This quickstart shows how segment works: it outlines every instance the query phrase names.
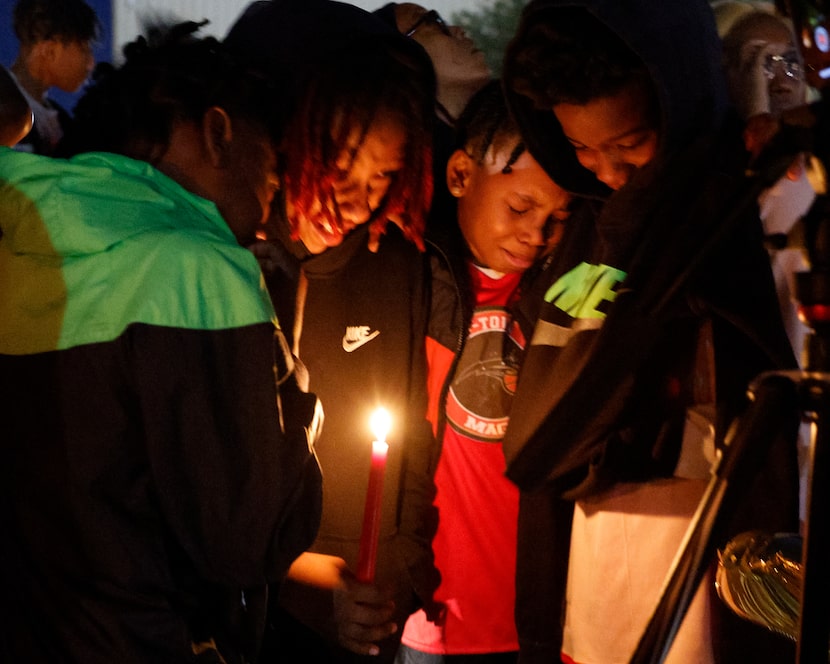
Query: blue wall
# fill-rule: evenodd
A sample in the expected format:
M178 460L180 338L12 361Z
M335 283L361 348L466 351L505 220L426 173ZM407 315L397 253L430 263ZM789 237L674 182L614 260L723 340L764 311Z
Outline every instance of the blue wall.
M101 33L98 40L94 45L94 54L97 61L112 61L113 57L112 51L113 47L112 42L113 31L112 20L112 0L85 0L95 11L101 24ZM14 60L18 50L18 42L14 34L12 26L12 15L16 0L0 0L0 63L8 67ZM80 93L70 95L54 88L49 94L52 98L65 108L71 110L74 106Z

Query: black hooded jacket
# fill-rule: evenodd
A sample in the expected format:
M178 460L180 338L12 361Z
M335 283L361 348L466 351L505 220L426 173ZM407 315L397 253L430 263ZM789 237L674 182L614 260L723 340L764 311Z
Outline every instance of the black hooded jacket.
M761 371L796 366L778 312L756 206L757 194L787 160L770 164L768 177L746 178L747 163L739 128L728 111L720 67L720 47L709 5L702 0L663 2L656 0L536 0L528 5L505 60L504 77L508 82L514 70L516 46L532 23L565 7L583 7L614 30L645 61L657 92L660 109L658 154L621 189L613 193L579 164L553 113L534 109L530 100L507 89L508 99L531 153L557 182L579 196L595 200L595 219L570 223L554 256L549 290L524 361L504 443L509 476L523 491L520 519L517 612L523 662L550 661L559 654L561 600L564 592L571 500L596 494L618 482L638 482L672 475L678 459L686 409L696 403L696 382L701 381L700 341L709 341L717 417L717 437L720 442L728 423L745 407L748 382ZM736 517L736 525L788 530L797 527L797 480L794 442L782 440L764 478L766 501L751 501L756 511Z
M583 5L617 30L648 65L660 98L662 122L658 155L613 196L576 162L553 114L534 110L527 99L509 92L514 112L525 133L529 149L554 178L576 194L607 199L592 223L571 223L557 251L551 274L555 292L549 295L524 367L505 442L509 476L523 489L535 489L550 480L569 498L589 494L620 480L639 480L671 473L677 450L666 421L684 413L692 398L685 384L678 395L665 393L665 379L690 377L700 321L712 320L716 344L717 394L726 419L741 409L747 382L764 369L792 367L794 361L778 316L755 202L762 180L745 178L746 161L737 126L731 125L720 94L719 49L705 2L680 3L669 12L664 3L584 1ZM572 270L586 264L617 271L600 310L577 309L565 300L586 296ZM524 15L525 26L539 13L581 3L552 1L530 3ZM545 343L553 329L566 336L566 343Z
M384 482L377 565L377 582L395 584L396 619L401 626L407 616L430 598L439 581L430 544L437 524L433 476L438 451L426 418L426 362L424 346L428 310L424 257L394 224L389 223L376 254L368 250L369 222L351 231L340 245L311 256L301 241L290 239L284 199L278 197L268 226L279 257L279 269L264 272L278 316L308 370L309 384L316 387L326 416L317 450L323 474L323 511L320 530L310 551L343 557L354 570L357 561L372 446L368 421L373 408L383 405L393 417ZM251 3L224 39L232 49L267 62L275 80L283 82L289 108L295 95L315 76L315 70L356 45L392 43L422 65L424 79L434 81L431 64L424 50L369 13L349 4L324 0L271 0ZM274 646L281 654L302 647L308 660L341 661L342 649L335 656L322 639L281 613L275 613ZM382 642L380 661L392 660L401 632ZM305 278L304 297L296 300L301 271ZM431 115L431 101L425 100L423 109Z

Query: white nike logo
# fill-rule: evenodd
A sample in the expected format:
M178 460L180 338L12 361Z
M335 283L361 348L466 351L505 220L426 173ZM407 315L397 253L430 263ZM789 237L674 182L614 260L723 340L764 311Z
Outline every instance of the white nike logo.
M353 352L373 339L380 334L379 330L369 333L369 326L347 326L345 335L343 336L342 343L343 350L349 353Z

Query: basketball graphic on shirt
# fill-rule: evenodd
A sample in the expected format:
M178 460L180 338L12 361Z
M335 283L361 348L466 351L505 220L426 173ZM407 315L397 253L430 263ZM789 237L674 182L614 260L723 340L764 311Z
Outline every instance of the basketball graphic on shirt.
M505 309L497 307L477 309L473 316L469 334L447 397L446 410L448 425L461 434L478 441L487 442L500 442L506 430L512 399L515 393L520 359L525 343L519 328Z

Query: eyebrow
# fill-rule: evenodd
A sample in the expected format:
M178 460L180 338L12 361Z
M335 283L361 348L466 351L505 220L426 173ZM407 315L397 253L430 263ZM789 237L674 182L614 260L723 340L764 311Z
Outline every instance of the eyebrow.
M653 131L653 128L647 125L646 125L628 130L607 139L602 143L610 143L619 141L635 134L644 133L651 131ZM565 134L565 138L572 143L575 143L581 145L585 145L585 144Z

